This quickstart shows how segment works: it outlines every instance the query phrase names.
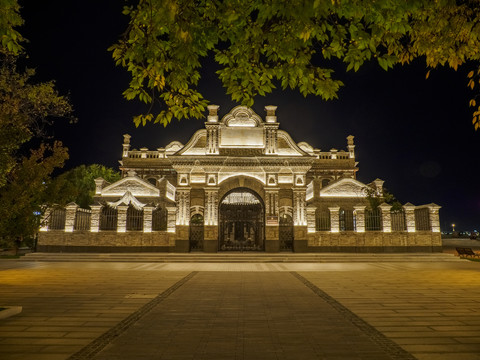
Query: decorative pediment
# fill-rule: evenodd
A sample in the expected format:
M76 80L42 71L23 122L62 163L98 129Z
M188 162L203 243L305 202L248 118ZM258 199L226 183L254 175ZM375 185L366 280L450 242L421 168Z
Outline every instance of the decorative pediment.
M320 190L320 197L342 197L351 198L360 197L364 198L367 196L367 192L368 186L354 179L350 178L344 178L334 182Z
M156 197L160 196L160 190L156 187L148 182L136 176L128 176L106 187L101 190L101 196L122 196L128 192L130 192L133 196L142 197Z
M259 127L262 123L262 119L251 109L247 107L243 106L237 106L231 110L228 114L223 117L221 121L226 127Z
M187 143L187 144L180 149L175 155L205 155L206 151L206 129L202 129L195 132L195 133Z
M167 155L173 154L176 152L177 152L183 148L184 146L181 142L177 141L174 141L170 143L165 147L165 151Z
M111 207L115 208L120 205L124 205L126 206L131 205L138 210L140 210L146 205L135 198L130 191L127 191L123 196L122 198L115 202L107 202L107 204Z

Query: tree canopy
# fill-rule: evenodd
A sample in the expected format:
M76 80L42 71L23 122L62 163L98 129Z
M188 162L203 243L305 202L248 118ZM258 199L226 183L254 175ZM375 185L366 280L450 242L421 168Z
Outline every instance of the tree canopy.
M100 177L111 183L120 180L121 174L115 170L96 163L91 165L82 165L65 172L54 179L49 185L47 191L49 199L59 205L65 205L73 201L82 208L88 208L93 202L93 197L95 193L95 179Z
M20 8L16 0L1 0L0 11L0 205L0 245L10 245L16 240L33 236L38 228L41 216L47 206L51 203L46 191L50 177L54 170L63 166L68 157L67 149L59 141L55 141L47 136L46 129L52 122L54 118L70 118L73 110L69 101L66 97L59 95L53 82L36 83L33 78L35 73L33 69L18 70L18 58L24 55L22 45L25 40L15 28L24 23L19 13Z
M133 118L137 126L152 121L166 126L174 117L180 119L188 117L201 118L208 102L198 89L203 61L212 57L219 67L217 74L232 100L251 107L256 96L264 96L277 88L297 90L305 96L315 95L327 100L335 98L343 83L335 77L332 60L342 61L347 70L357 71L366 61L376 61L385 71L397 64L407 64L417 58L424 58L427 68L433 69L439 66L449 66L455 70L466 63L471 67L469 86L473 89L480 77L480 0L395 1L391 0L290 0L139 0L137 5L124 7L124 13L130 17L129 26L121 39L110 48L116 64L124 67L131 73L131 82L123 94L127 100L137 99L149 105L148 111ZM478 107L475 112L473 121L477 129L480 125ZM477 107L473 98L469 105Z

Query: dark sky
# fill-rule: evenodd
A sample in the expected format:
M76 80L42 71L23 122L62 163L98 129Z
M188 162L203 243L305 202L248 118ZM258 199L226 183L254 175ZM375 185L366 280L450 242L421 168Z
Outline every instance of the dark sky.
M410 66L401 67L385 72L376 64L368 64L355 73L345 73L340 67L336 74L345 84L339 94L339 99L327 102L312 96L306 98L294 92L278 91L268 97L256 99L254 110L263 118L265 105L278 105L277 114L281 129L288 131L297 142L306 141L315 147L327 151L332 148L346 149L346 136L354 134L359 167L358 180L369 183L376 178L384 179L386 187L403 203L408 202L419 205L433 202L442 206L440 214L442 230L451 230L451 224L455 223L458 230L480 230L480 161L479 157L480 131L475 132L471 122L473 110L467 106L472 93L467 87L467 73L472 69L467 66L456 72L449 69L440 69L432 71L427 81L424 61L419 61ZM175 120L166 128L152 124L136 129L131 118L144 109L141 105L124 100L121 94L128 87L129 75L124 69L116 67L107 48L114 43L126 28L127 18L121 14L124 2L120 0L46 1L19 1L23 7L22 14L27 24L19 31L31 42L26 45L29 67L37 67L37 79L41 81L55 79L59 90L64 94L69 93L79 121L74 126L58 120L53 129L55 137L63 141L70 151L70 157L66 169L82 164L98 163L117 168L121 155L122 133L132 134L132 147L156 149L176 140L185 143L196 130L203 127L203 120ZM200 88L211 102L220 105L220 116L224 115L235 105L225 93L214 73L214 69L206 67Z

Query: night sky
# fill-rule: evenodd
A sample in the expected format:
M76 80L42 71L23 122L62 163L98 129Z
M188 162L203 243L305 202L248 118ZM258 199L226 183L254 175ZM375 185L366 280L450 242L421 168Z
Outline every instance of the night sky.
M265 105L278 105L277 114L280 128L290 133L296 142L305 141L314 147L327 151L332 148L346 149L346 136L355 135L356 158L359 163L358 180L368 183L377 178L385 181L384 186L403 203L410 202L416 205L435 203L441 206L440 216L442 231L451 230L451 224L455 222L457 230L480 230L480 163L479 159L480 131L475 132L472 125L472 109L467 106L472 93L467 87L467 74L473 67L465 66L457 72L446 68L432 71L427 81L424 60L409 66L399 66L386 72L374 63L365 65L357 73L344 71L339 66L335 75L345 83L339 94L339 99L327 102L313 96L305 97L293 91L278 91L264 98L258 97L253 108L263 119ZM28 66L37 68L37 80L42 81L55 79L61 93L70 95L79 122L73 125L63 121L57 121L52 130L54 137L64 142L71 152L65 170L83 164L98 163L116 168L121 157L123 134L130 133L133 148L147 147L153 149L165 146L174 139L186 143L197 129L203 128L204 120L175 120L167 127L149 124L145 127L135 128L131 117L145 110L144 105L124 100L121 93L128 87L129 75L123 68L116 67L107 48L115 42L126 28L128 18L121 13L124 2L120 0L46 1L20 1L26 25L19 31L30 41L26 46ZM214 73L215 67L207 62L199 88L212 103L220 105L220 118L237 104L230 100Z

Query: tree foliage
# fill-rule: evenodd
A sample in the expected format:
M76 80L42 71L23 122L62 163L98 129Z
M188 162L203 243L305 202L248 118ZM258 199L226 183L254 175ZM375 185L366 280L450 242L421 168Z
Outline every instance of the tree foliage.
M124 13L130 17L130 23L123 37L110 48L116 64L125 67L131 74L130 86L124 93L126 100L137 99L151 106L147 112L134 118L136 125L152 121L166 126L173 118L202 117L207 101L198 90L202 60L212 56L220 68L217 73L232 100L251 107L256 96L263 96L278 88L299 90L304 96L315 95L327 100L336 97L342 82L335 78L330 59L337 59L343 62L348 70L356 71L367 61L376 61L385 71L397 64L406 64L419 57L425 58L427 67L448 66L455 69L469 60L476 67L480 56L480 0L395 1L391 0L333 0L329 1L315 0L139 0L137 5L124 7ZM159 104L162 110L153 115L154 104Z
M93 203L93 199L95 192L95 179L100 177L111 183L120 180L121 174L117 171L99 164L94 164L90 165L82 165L72 169L56 177L49 185L47 190L48 196L53 202L59 205L65 205L71 202L74 202L83 208L88 208Z
M44 129L57 117L71 117L72 108L67 98L58 94L53 82L35 83L33 77L35 73L33 69L18 70L16 65L19 56L23 55L22 44L25 40L15 28L23 24L23 20L19 14L19 6L16 0L0 0L0 205L0 242L1 246L10 245L16 240L33 236L37 231L42 213L49 204L46 191L50 176L55 169L63 166L68 156L67 150L61 143L48 138Z

